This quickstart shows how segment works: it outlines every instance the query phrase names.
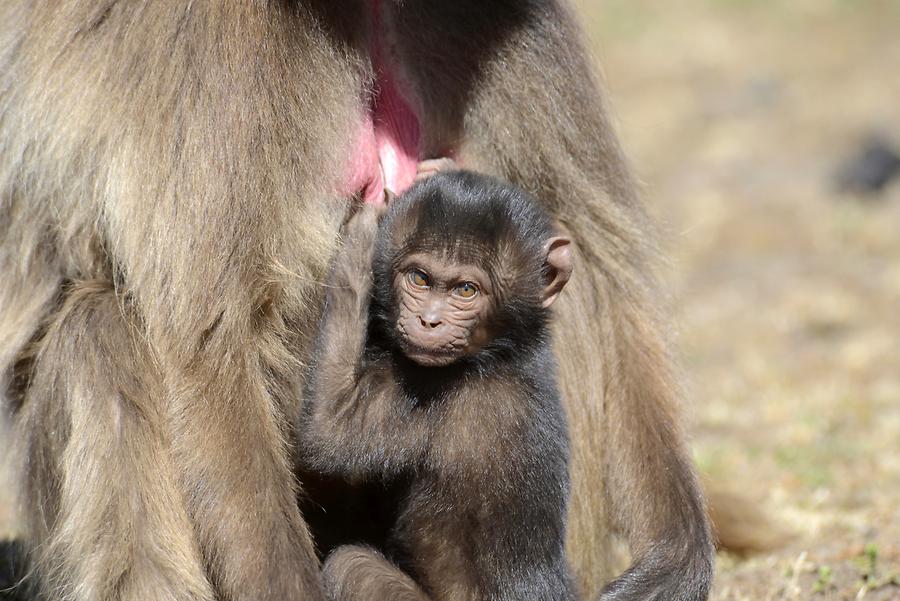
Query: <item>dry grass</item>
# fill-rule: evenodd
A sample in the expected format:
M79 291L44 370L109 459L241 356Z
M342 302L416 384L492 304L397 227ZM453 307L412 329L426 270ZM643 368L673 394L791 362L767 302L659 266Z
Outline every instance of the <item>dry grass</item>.
M715 600L900 599L900 185L895 184L876 201L838 195L831 184L832 169L872 127L900 137L900 2L687 0L665 3L642 0L581 1L604 67L625 141L647 186L647 194L668 232L666 250L673 262L666 275L671 285L685 366L693 391L691 406L697 462L714 478L758 500L799 535L787 549L745 561L721 556Z

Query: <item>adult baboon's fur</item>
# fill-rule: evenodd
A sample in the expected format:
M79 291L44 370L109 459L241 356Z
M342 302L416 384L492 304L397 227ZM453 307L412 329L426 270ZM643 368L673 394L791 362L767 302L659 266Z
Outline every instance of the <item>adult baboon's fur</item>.
M40 584L53 599L319 599L322 593L312 541L297 507L286 416L291 415L321 298L321 282L346 205L339 192L351 154L354 126L373 78L366 25L376 0L196 0L192 2L92 0L9 0L0 4L0 369L13 415L31 547ZM607 588L604 599L705 599L711 572L710 538L699 489L681 440L676 409L679 392L654 304L648 224L570 14L554 0L383 0L385 31L398 75L414 89L422 128L421 158L454 155L461 164L513 181L545 201L579 246L581 271L559 301L556 332L560 377L574 443L569 548L582 584L591 596L612 576L608 554L611 533L625 536L635 560L630 570Z

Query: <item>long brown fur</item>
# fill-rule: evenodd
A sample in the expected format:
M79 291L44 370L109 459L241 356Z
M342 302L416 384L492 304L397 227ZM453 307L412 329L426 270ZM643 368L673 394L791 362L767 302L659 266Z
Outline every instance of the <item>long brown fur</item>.
M16 417L17 447L23 455L31 540L44 589L52 599L145 599L149 589L159 598L316 599L322 595L313 548L295 501L286 407L294 404L321 297L320 286L344 210L336 192L351 150L351 118L371 75L365 48L367 6L357 0L155 2L103 0L12 0L0 4L0 369ZM571 15L553 0L383 1L397 71L417 90L425 137L422 157L442 156L451 148L460 164L510 180L542 199L576 239L583 268L558 303L555 333L563 392L573 440L573 498L568 548L585 591L593 596L612 575L609 541L618 534L627 540L636 564L604 597L703 599L710 578L711 548L703 501L677 425L678 386L655 305L650 230Z
M411 578L397 568L376 550L361 546L345 545L333 552L326 561L323 567L323 578L329 599L344 601L366 601L370 599L389 599L393 601L429 601L429 597L422 590Z
M44 576L59 598L111 599L128 598L214 599L181 494L177 491L175 473L164 435L164 418L155 402L162 384L149 356L147 344L133 338L129 308L121 306L107 281L87 281L67 288L67 298L43 337L33 364L31 381L20 420L27 435L24 442L28 465L26 492L38 511L31 514L31 532L47 546L41 554L56 561L46 565ZM65 426L70 443L60 449L46 424ZM31 399L47 399L43 404Z
M717 548L738 555L748 555L767 552L784 546L798 536L784 525L774 520L758 502L736 492L722 488L720 484L710 481L707 477L703 483L709 501L709 515Z

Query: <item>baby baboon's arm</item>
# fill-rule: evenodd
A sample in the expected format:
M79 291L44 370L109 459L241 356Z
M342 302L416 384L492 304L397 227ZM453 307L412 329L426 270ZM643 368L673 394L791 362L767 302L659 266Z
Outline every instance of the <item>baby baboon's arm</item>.
M372 259L377 228L378 208L366 205L350 219L345 230L345 243L335 259L327 285L326 300L309 387L300 424L301 452L311 468L328 473L356 474L384 470L390 471L402 469L423 452L425 443L425 429L413 416L403 410L394 372L389 362L367 362L364 355L368 324L372 281Z

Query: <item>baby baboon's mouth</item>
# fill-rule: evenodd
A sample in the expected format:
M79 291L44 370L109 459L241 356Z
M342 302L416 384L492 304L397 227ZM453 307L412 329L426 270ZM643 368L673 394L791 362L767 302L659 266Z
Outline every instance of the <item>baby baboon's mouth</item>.
M449 350L441 348L425 347L418 345L407 340L403 341L403 352L408 358L418 364L425 366L444 366L454 362L461 356L461 352L457 350Z

